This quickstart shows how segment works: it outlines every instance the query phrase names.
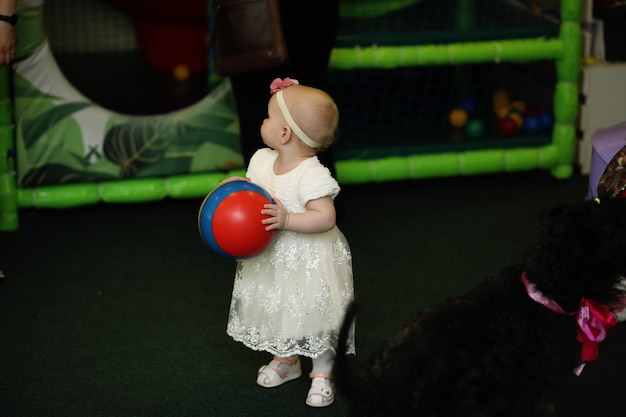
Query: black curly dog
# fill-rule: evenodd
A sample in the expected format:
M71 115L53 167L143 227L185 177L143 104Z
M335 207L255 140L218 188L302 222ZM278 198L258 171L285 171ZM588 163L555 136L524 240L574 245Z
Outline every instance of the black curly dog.
M350 416L386 417L407 416L432 417L505 417L554 415L553 395L559 379L574 371L581 372L581 362L593 360L605 331L616 324L616 316L623 321L626 298L626 199L601 201L587 201L554 207L542 216L541 229L537 237L526 249L521 264L508 267L481 283L465 295L446 300L420 313L397 334L389 339L358 372L346 361L345 344L347 331L355 316L357 308L354 304L348 308L338 343L334 374L337 390L348 403ZM578 327L577 320L590 311L595 318ZM590 338L585 339L583 329L591 332Z

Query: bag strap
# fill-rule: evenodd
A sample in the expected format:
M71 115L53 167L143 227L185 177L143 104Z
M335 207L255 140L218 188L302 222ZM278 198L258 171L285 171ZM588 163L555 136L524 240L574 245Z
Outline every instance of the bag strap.
M214 41L213 43L214 36L215 14L215 5L213 0L208 0L208 31L209 39L208 43L207 66L208 87L210 92L220 81L221 77L215 72L214 55Z

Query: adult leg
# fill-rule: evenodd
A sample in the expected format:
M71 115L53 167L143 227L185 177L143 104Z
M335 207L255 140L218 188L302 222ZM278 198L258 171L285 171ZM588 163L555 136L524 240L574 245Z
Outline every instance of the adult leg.
M256 150L263 146L260 135L260 125L267 116L267 103L270 97L269 86L273 79L288 77L297 79L304 85L325 89L330 55L337 35L339 20L339 8L337 0L282 0L281 5L281 18L290 58L288 63L279 67L232 76L231 81L236 102L240 126L240 135L241 149L246 165ZM334 159L332 148L319 154L320 159L331 171L335 176Z

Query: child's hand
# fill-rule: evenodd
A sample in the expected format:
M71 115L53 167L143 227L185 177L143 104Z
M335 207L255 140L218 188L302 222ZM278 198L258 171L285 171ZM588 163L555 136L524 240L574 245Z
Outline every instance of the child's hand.
M278 199L274 198L276 204L265 204L264 209L260 212L265 215L271 216L272 217L262 220L262 223L269 225L264 229L267 231L281 229L285 230L287 228L289 220L289 214L283 205Z
M250 178L246 178L238 176L235 176L224 179L216 186L218 187L227 183L235 181L250 181Z

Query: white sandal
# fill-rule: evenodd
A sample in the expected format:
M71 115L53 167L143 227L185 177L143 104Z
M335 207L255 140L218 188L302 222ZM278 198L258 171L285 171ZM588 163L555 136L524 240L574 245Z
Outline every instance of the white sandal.
M290 359L274 356L272 361L267 365L262 366L258 371L257 384L264 387L269 388L276 387L301 376L301 365L298 356ZM284 369L282 372L280 368Z
M329 373L317 372L312 372L308 375L313 380L306 399L306 404L312 407L325 407L331 405L334 401L335 397L333 384L331 380L333 376Z

